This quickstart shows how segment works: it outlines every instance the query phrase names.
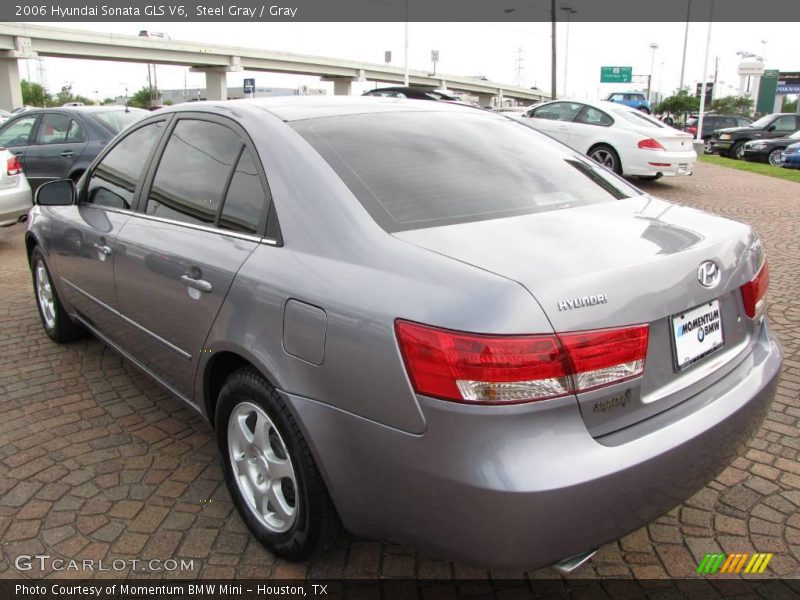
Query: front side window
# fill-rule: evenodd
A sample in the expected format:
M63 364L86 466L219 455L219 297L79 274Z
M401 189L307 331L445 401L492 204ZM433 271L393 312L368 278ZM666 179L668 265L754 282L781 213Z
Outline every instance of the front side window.
M178 122L171 135L159 164L150 192L146 207L146 214L178 221L197 224L215 224L229 177L243 146L240 136L227 127L213 122L190 119L183 119Z
M639 195L638 190L589 159L516 120L480 111L426 111L355 115L302 120L289 123L330 165L376 222L388 232L393 232L564 209Z
M0 147L11 147L28 145L31 132L36 120L36 116L30 116L21 118L5 126L0 132Z
M568 102L556 102L541 107L534 110L532 114L534 118L563 121L572 121L584 105Z
M86 202L102 206L121 209L130 209L137 184L142 175L146 161L155 144L162 134L165 122L159 121L142 127L132 132L117 143L93 170L88 182Z
M787 116L782 116L776 119L774 123L774 130L780 132L792 132L797 129L796 125L795 117L791 115L785 115Z

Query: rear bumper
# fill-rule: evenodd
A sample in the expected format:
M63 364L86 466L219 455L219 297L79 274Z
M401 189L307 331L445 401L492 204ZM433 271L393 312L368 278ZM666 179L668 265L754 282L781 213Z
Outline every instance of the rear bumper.
M573 398L549 401L547 409L533 405L505 407L468 407L421 397L428 428L423 435L409 435L301 397L284 394L311 446L345 525L354 533L367 537L384 538L430 548L450 558L485 567L525 569L544 565L612 541L663 514L699 490L731 461L758 427L774 395L782 360L780 346L764 326L753 351L729 375L694 397L643 422L598 440L589 436Z
M667 151L640 151L628 152L626 156L621 156L624 175L649 176L660 174L664 176L676 176L691 175L697 158L696 153L692 150L687 152Z
M26 179L20 177L16 185L6 188L0 188L0 227L10 226L19 222L22 217L26 215L32 206L32 197L31 190Z

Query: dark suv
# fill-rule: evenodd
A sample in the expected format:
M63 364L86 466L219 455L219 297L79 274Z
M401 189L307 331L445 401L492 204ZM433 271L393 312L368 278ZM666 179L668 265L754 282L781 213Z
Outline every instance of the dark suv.
M764 116L747 126L722 129L714 132L709 144L711 152L736 159L743 158L745 143L752 140L778 138L786 137L800 128L800 115L788 113L776 113Z
M746 127L753 123L752 119L738 115L716 114L705 114L703 120L702 133L701 137L705 145L705 152L710 154L710 141L714 132L721 129ZM697 135L697 129L699 118L695 116L689 118L683 128L687 132L695 136Z

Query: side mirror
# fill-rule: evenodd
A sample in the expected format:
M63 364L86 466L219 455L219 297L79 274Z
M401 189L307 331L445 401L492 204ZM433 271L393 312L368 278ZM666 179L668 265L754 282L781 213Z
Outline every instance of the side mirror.
M34 204L42 206L66 206L74 204L76 199L77 194L74 182L70 179L61 179L48 182L37 188L34 198Z
M774 125L770 125L767 129L768 132L771 132L775 130L776 128L777 127L773 124Z

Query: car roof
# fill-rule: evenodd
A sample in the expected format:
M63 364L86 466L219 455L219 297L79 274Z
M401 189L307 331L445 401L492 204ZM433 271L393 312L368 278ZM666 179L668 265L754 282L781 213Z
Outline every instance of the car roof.
M436 102L421 100L364 96L296 96L254 99L242 99L222 101L205 101L179 104L160 109L157 114L198 110L213 112L222 112L233 109L252 111L265 111L286 122L318 118L376 113L419 112L450 112L454 111L463 113L490 112L480 108L458 103Z
M69 113L86 113L93 114L107 112L114 112L126 110L145 113L149 111L135 107L126 107L122 105L107 105L105 106L66 106L38 107L32 107L18 113L14 113L15 117L18 114L27 114L35 112L52 111L61 111Z

